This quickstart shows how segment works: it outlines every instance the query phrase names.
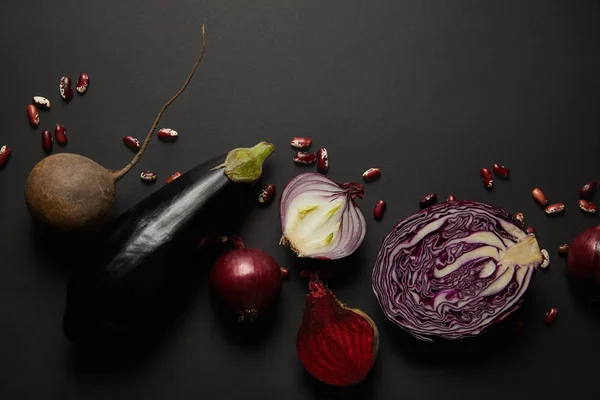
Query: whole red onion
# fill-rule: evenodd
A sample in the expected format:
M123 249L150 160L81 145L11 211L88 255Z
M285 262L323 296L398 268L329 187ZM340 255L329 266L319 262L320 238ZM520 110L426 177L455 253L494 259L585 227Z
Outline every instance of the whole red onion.
M577 235L569 247L567 261L569 274L578 281L586 283L596 287L600 287L600 225L586 229L578 235Z
M232 237L235 248L222 255L215 263L210 273L210 287L223 306L235 313L240 321L255 321L262 312L274 303L281 291L282 285L281 281L289 275L287 269L280 268L275 259L260 249L252 248L245 248L241 238Z

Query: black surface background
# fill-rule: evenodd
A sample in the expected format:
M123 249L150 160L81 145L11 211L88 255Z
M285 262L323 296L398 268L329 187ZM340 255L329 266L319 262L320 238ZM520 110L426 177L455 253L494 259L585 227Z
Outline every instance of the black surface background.
M33 1L0 3L0 142L13 148L13 157L0 176L0 397L4 399L51 399L324 398L476 399L598 397L599 318L579 306L564 277L565 261L555 256L555 247L600 220L584 216L576 207L578 186L597 178L600 137L600 3L596 0L527 0L477 1L413 0L333 1L267 0L259 1ZM159 108L182 83L200 49L200 25L205 22L209 41L206 57L189 89L166 114L161 125L179 130L180 138L174 145L153 141L144 158L118 186L117 211L123 211L160 186L166 177L230 149L268 139L278 146L262 179L280 187L303 168L294 166L288 140L295 135L313 137L316 145L329 148L332 178L341 181L357 180L364 169L377 165L385 171L381 180L367 186L363 204L369 231L360 252L343 262L348 270L347 278L330 283L340 299L371 314L381 331L381 354L369 378L359 386L348 390L324 387L304 372L295 354L295 336L302 310L305 285L295 275L285 284L276 321L251 340L243 340L224 328L211 304L205 272L197 282L191 303L160 342L135 363L118 360L110 365L77 359L61 328L68 268L37 241L22 197L23 183L31 167L43 157L39 132L59 122L68 126L69 146L58 150L81 153L112 169L122 167L133 155L120 141L124 135L144 136ZM419 197L429 192L500 204L513 212L522 211L554 258L549 271L537 275L522 313L526 333L515 341L507 329L480 340L460 341L449 346L421 345L384 319L370 285L370 272L381 240L397 221L415 211ZM249 246L262 248L296 273L303 264L277 244L280 234L276 205L252 212L240 232ZM82 70L91 75L89 92L65 105L58 96L58 79L66 73L75 79ZM478 170L495 162L510 165L513 177L487 193L480 185ZM45 94L54 102L51 112L41 112L41 126L36 130L28 126L24 110L33 94ZM567 202L566 214L550 219L531 201L530 190L541 186L552 201ZM382 197L389 203L386 217L377 224L370 215L373 204ZM142 184L138 173L146 168L157 171L160 180L153 187ZM556 324L548 328L541 322L548 306L560 309ZM56 252L68 251L70 243L63 243Z

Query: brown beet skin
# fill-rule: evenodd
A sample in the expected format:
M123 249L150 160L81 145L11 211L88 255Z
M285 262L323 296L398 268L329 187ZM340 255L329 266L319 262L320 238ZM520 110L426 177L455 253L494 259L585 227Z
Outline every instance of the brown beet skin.
M35 219L48 225L66 231L72 231L90 227L101 221L112 209L115 199L115 179L110 171L88 158L76 154L62 153L46 157L33 167L25 183L25 200L30 212Z

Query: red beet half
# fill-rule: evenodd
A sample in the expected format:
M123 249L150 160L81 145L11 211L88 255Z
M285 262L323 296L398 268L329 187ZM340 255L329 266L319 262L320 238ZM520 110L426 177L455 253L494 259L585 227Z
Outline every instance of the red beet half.
M307 371L313 376L324 383L335 386L349 386L362 382L371 369L378 353L379 339L378 331L373 320L360 310L345 307L319 280L309 282L309 292L307 296L302 321L297 337L297 352L301 362Z

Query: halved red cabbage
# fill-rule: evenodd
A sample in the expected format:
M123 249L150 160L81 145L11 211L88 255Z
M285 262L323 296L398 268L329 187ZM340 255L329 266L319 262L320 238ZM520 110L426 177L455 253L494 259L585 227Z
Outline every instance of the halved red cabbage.
M542 256L535 236L527 234L506 210L498 207L474 201L451 201L427 208L399 222L383 240L372 275L373 290L386 317L418 339L429 341L436 337L447 339L457 339L481 334L491 325L504 319L521 305L522 297L529 285L535 271L542 261Z

